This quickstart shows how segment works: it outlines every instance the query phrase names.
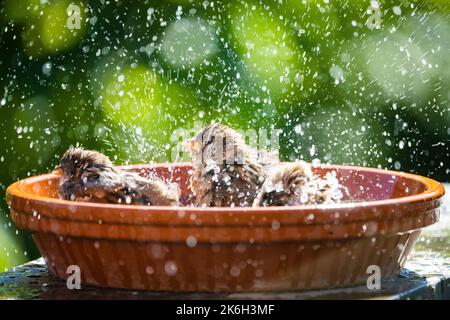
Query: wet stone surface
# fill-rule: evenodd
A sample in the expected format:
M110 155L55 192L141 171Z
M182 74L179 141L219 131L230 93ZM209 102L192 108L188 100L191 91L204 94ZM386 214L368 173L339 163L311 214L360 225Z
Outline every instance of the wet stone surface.
M139 291L99 288L91 286L83 285L81 290L68 290L65 281L58 279L50 274L42 258L28 263L0 274L0 299L450 299L450 184L446 184L446 192L444 207L441 213L440 221L434 225L423 230L413 254L397 278L382 281L380 290L370 290L365 286L298 292L248 293L217 293L213 294L201 293L174 293Z

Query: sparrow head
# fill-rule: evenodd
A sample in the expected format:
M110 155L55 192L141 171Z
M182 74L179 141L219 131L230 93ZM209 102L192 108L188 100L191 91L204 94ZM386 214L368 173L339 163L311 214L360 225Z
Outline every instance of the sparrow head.
M201 129L196 135L196 136L183 142L184 147L192 156L196 153L201 152L204 148L206 146L214 142L216 138L226 127L220 124L212 123Z
M220 163L226 159L234 159L245 153L244 150L247 151L248 147L239 133L232 129L220 123L211 123L199 131L195 137L184 142L185 149L196 159L202 159L205 164L209 160L217 157L216 162Z
M95 168L101 170L107 167L112 167L113 165L108 157L96 151L86 150L79 148L69 148L64 154L61 159L60 164L53 172L57 174L62 175L63 179L69 179L75 177L80 177L84 170L91 168Z

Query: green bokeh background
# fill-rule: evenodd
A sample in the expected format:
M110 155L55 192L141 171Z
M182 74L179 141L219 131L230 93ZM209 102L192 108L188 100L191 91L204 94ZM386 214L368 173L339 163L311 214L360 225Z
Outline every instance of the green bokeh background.
M282 128L280 153L283 159L320 159L325 162L372 166L418 173L443 181L449 181L450 97L450 6L447 0L409 1L378 1L382 18L380 29L370 29L365 23L373 12L368 12L371 1L284 0L280 1L175 1L79 1L4 0L0 9L0 213L0 271L37 257L38 253L28 233L16 229L9 218L4 196L6 188L12 181L52 170L64 150L73 144L100 150L119 163L166 161L174 144L170 137L174 130L193 127L196 122L220 121L240 129ZM80 8L80 29L67 29L67 8L72 3Z

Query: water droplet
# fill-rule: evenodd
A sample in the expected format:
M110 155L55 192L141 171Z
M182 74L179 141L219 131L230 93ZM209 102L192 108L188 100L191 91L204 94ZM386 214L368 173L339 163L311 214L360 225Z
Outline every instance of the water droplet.
M240 271L239 267L235 266L233 266L230 268L230 272L231 276L236 277L238 277L240 275Z
M402 12L400 7L396 6L395 5L392 9L394 14L397 15L401 15Z
M52 68L52 64L51 62L47 62L43 64L42 69L42 73L47 76L49 76L51 72Z
M187 246L191 247L191 248L196 246L197 244L197 239L193 236L189 236L186 240L186 242Z
M177 272L178 271L176 263L172 261L169 261L165 263L165 267L164 268L166 273L170 276L174 276Z
M273 221L272 224L272 229L277 230L280 228L280 222L278 221Z

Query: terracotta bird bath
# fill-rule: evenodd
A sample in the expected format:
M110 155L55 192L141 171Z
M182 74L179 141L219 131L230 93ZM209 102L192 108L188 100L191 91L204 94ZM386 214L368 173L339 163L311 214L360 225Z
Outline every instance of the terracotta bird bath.
M333 169L345 188L343 203L328 205L258 208L210 208L115 205L73 202L57 199L58 176L50 174L33 177L13 183L7 190L7 199L11 209L11 216L18 227L29 229L51 272L61 278L68 278L67 268L71 265L80 266L82 283L101 286L161 291L212 292L249 291L281 291L336 287L363 284L370 275L367 271L369 266L377 265L383 278L396 276L405 262L423 228L439 220L439 208L444 190L443 186L428 178L405 173L359 167L339 166L322 166L314 169L320 176ZM145 175L152 173L179 183L183 192L182 205L189 205L188 175L190 164L163 164L121 167Z

